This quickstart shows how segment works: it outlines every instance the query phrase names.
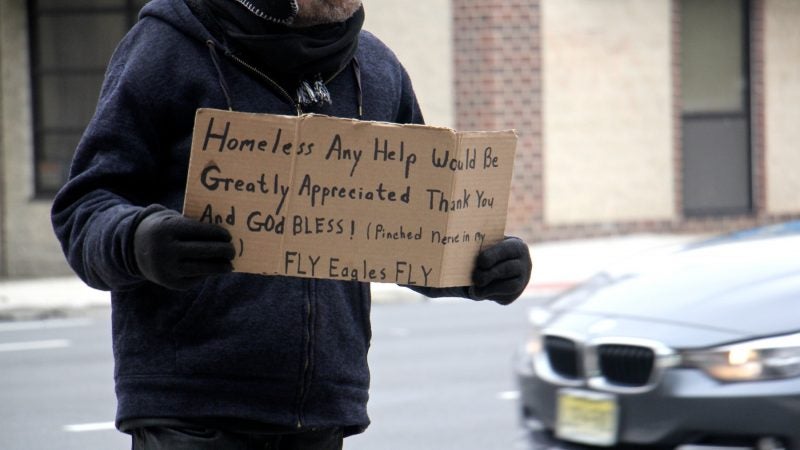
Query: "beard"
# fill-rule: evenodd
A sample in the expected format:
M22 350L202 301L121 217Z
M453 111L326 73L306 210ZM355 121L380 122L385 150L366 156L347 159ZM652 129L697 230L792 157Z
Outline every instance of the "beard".
M307 27L321 24L343 22L350 18L359 8L362 4L362 0L297 0L299 8L292 26L297 27Z

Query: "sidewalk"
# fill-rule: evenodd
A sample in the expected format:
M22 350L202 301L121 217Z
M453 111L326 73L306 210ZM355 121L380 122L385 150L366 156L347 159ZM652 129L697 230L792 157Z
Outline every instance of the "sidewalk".
M569 241L548 242L532 245L531 250L533 262L532 280L525 292L535 295L551 295L556 294L577 284L611 263L648 250L683 244L699 238L695 235L664 235L643 234L627 236ZM0 281L0 320L18 317L39 317L66 313L78 309L108 306L110 294L87 287L77 277L60 277L25 280ZM386 283L372 283L373 303L397 303L423 301L424 297L410 290Z

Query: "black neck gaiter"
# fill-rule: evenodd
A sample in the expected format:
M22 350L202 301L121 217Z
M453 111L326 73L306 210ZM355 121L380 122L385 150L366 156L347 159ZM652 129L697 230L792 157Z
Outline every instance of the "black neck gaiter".
M318 25L309 27L297 28L271 22L254 15L232 0L204 0L221 26L227 42L235 50L243 53L248 59L268 73L283 79L293 79L297 81L323 79L338 73L350 63L357 49L359 33L364 22L364 11L363 6L344 22Z

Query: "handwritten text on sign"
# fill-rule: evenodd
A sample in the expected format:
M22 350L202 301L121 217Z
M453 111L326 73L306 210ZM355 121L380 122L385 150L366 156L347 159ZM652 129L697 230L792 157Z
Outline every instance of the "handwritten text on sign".
M231 231L237 251L233 266L238 271L264 274L423 285L440 287L469 285L474 260L481 248L497 242L503 238L516 141L514 132L457 132L445 128L368 122L311 115L297 117L241 113L210 109L197 110L183 215L223 226Z

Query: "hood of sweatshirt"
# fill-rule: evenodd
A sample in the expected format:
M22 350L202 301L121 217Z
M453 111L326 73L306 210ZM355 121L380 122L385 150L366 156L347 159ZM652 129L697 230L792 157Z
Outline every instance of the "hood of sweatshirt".
M224 48L223 42L211 34L202 23L198 17L197 18L185 1L181 0L177 1L171 0L163 1L155 0L147 3L140 12L139 16L139 20L149 17L165 22L185 35L201 42L205 42L211 40L217 45Z

